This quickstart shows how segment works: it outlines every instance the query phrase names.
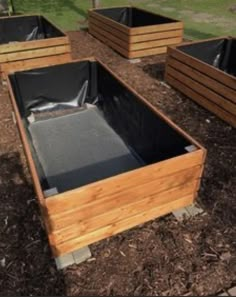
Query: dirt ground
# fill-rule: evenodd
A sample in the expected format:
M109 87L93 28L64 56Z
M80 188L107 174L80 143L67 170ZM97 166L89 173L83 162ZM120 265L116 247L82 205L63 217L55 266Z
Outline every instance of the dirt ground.
M40 217L37 203L16 127L12 120L11 107L6 90L0 89L0 226L0 295L68 295L72 296L81 295L158 295L162 296L175 295L213 295L236 284L236 139L236 133L234 129L165 84L163 78L165 56L143 58L140 63L132 64L84 32L70 32L74 59L89 56L96 56L106 63L120 76L208 149L208 156L198 201L207 214L178 223L172 214L150 222L108 239L91 245L93 258L79 266L75 265L58 272L54 264Z

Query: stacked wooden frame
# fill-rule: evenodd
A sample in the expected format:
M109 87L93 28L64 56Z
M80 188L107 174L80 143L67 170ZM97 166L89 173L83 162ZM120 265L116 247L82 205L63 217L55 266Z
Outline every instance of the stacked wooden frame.
M6 79L7 73L17 71L23 69L30 69L35 67L39 67L43 65L50 65L54 63L65 62L71 60L71 50L69 38L59 29L54 25L51 24L45 17L39 16L21 16L3 17L0 18L0 31L2 35L7 34L5 31L7 26L6 21L9 20L12 22L17 21L16 27L20 23L20 19L21 20L27 21L27 18L40 18L47 22L55 31L59 32L59 37L47 38L38 39L27 41L20 41L18 42L12 41L8 43L0 43L0 78ZM4 25L2 26L3 21Z
M192 204L197 195L204 166L206 152L204 148L155 108L144 98L136 92L110 70L102 62L98 61L109 73L115 79L144 105L157 117L167 124L190 144L190 148L184 154L115 176L55 195L45 199L44 193L42 189L28 140L10 80L8 78L8 85L17 122L37 195L48 234L49 240L55 257L72 252L82 247L113 235L155 218L169 213L177 209ZM92 57L89 61L95 61Z
M215 114L223 120L236 127L236 76L228 73L213 65L205 62L204 61L193 56L185 51L189 46L193 48L197 46L199 55L208 57L206 52L211 47L211 43L218 43L233 40L236 45L236 39L232 39L231 37L222 37L188 43L183 43L182 45L169 47L167 57L165 77L166 81L172 86L199 104ZM215 63L219 63L216 60L220 57L216 55ZM205 50L199 48L205 45ZM234 70L236 74L236 65L234 65ZM218 45L213 46L215 51ZM231 53L232 57L236 54L235 53Z
M182 42L183 34L183 22L165 17L134 7L115 7L113 8L109 8L89 10L89 32L95 37L111 47L125 57L130 59L133 58L137 58L151 55L167 53L167 46L177 44ZM149 25L132 26L126 25L109 17L109 12L117 14L116 10L122 11L128 10L130 15L126 18L134 18L133 11L136 12L145 19L142 24L148 23ZM135 21L137 22L141 18L137 16ZM130 21L134 23L134 20Z

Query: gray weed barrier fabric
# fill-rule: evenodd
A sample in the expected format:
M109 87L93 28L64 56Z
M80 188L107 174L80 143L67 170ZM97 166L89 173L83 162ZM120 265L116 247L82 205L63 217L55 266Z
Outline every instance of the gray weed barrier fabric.
M43 190L56 188L59 193L110 177L186 153L186 147L190 145L189 141L165 121L162 117L157 115L150 107L124 85L98 62L88 61L82 61L20 72L11 75L10 79L19 110L22 118L40 179Z

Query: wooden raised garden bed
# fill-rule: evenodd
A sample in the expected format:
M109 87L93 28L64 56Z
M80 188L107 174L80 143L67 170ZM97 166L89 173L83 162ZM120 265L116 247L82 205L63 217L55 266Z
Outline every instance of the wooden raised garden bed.
M222 119L230 124L234 127L236 127L236 61L235 57L236 53L236 39L229 37L220 37L222 38L212 39L182 44L182 45L170 47L168 51L165 78L168 83L193 100L218 116Z
M111 47L125 57L130 58L137 58L152 55L165 53L167 50L167 46L177 44L182 42L183 30L183 22L159 15L134 7L115 7L113 8L109 8L89 10L89 32L94 36Z
M15 73L9 76L8 83L14 110L37 194L48 233L51 246L55 257L74 251L82 247L118 233L192 203L196 198L204 165L205 149L201 146L119 78L101 62L91 59L82 61L75 61L65 64Z
M28 69L45 65L49 65L54 63L65 62L71 60L71 53L69 38L60 30L56 26L52 24L43 16L15 16L11 17L4 17L0 18L0 78L6 78L6 73L17 71L23 69Z

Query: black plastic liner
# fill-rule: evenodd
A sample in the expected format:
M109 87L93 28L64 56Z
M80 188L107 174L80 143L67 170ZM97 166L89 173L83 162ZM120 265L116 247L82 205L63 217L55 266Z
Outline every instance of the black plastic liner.
M116 7L118 8L97 9L96 12L126 26L131 27L136 27L154 25L177 22L176 21L167 17L160 16L134 7Z
M221 39L206 41L201 42L183 46L179 46L178 49L187 54L202 61L219 69L231 75L236 76L236 39L231 38L227 39Z
M35 40L42 39L57 37L66 36L62 32L55 27L42 16L19 16L15 17L4 18L0 19L0 44L6 44L12 42L19 42Z
M98 62L83 61L16 73L10 76L10 79L18 106L32 147L32 152L35 158L43 189L55 187L61 192L130 170L187 153L185 147L192 144L170 126L139 98L130 91L102 66ZM52 113L57 113L57 117L44 116ZM32 113L36 121L31 123ZM73 115L66 113L74 109ZM56 168L52 174L50 167ZM76 101L78 106L70 104ZM44 114L43 119L36 118ZM58 114L64 111L64 115Z

